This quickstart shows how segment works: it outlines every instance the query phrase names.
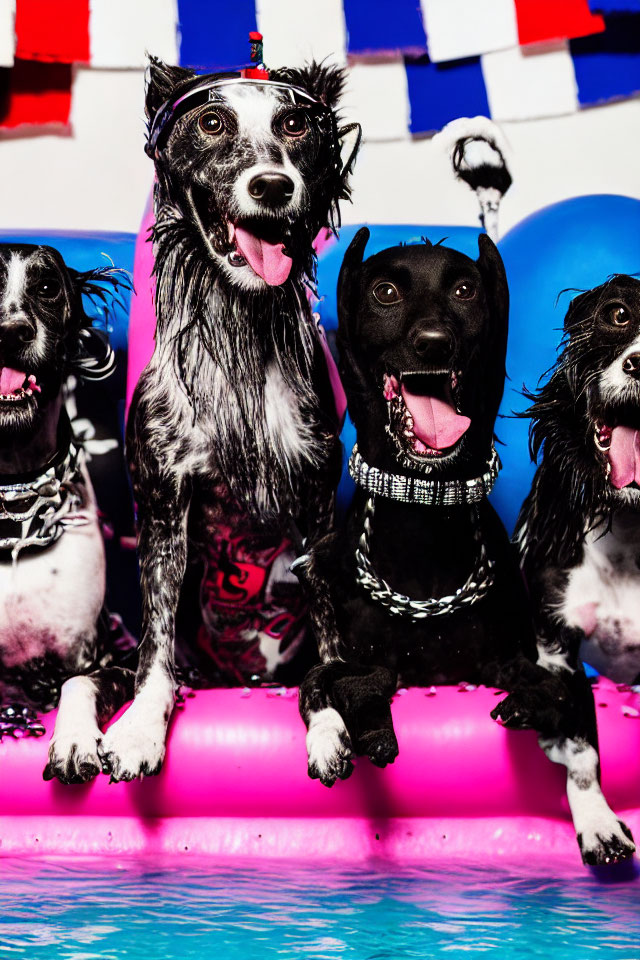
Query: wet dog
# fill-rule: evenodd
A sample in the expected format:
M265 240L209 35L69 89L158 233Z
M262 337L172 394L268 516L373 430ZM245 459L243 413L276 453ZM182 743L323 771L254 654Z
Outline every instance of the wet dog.
M112 665L112 652L106 647L109 634L104 614L105 578L104 550L95 500L82 455L74 440L64 402L65 382L69 374L97 378L107 375L113 363L113 354L84 311L82 296L105 298L107 287L118 285L117 270L98 270L82 274L68 268L56 250L43 246L1 244L0 249L0 583L0 687L4 703L13 698L44 710L53 707L63 682L60 706L44 777L79 783L101 770L97 752L100 726L133 692L133 673Z
M613 680L629 684L640 681L640 571L640 280L626 276L615 276L606 283L573 299L566 317L564 347L549 382L530 398L532 456L543 454L530 493L521 510L515 533L533 600L540 665L570 679L576 689L576 718L574 736L548 739L543 744L549 758L567 767L568 797L583 857L586 863L603 863L630 856L634 849L630 831L608 806L599 785L599 757L593 693L582 669L582 659Z
M308 728L309 775L329 786L352 773L351 754L366 755L380 767L394 760L398 749L388 701L398 685L444 684L465 681L497 686L536 706L535 722L552 731L559 721L550 674L534 664L535 644L528 606L516 556L500 521L487 499L500 467L494 444L494 424L503 391L508 322L508 286L499 252L486 234L479 237L479 258L475 261L454 250L429 243L391 248L362 261L369 234L366 227L358 232L346 253L338 281L340 368L358 438L349 467L357 486L345 529L322 540L296 568L314 599L311 609L322 663L311 670L300 689L300 710ZM513 726L522 725L514 709L504 719Z
M341 458L324 349L308 303L307 288L314 275L313 241L319 230L335 222L339 198L346 197L350 159L342 163L335 108L344 82L341 70L325 66L271 72L270 79L196 74L151 61L146 103L150 127L147 148L156 165L154 244L157 324L155 352L136 389L128 425L128 453L138 511L143 627L135 702L103 739L102 756L114 779L125 780L159 771L163 759L167 724L174 702L174 645L176 616L187 564L196 557L203 566L202 595L216 594L218 602L207 639L219 664L230 658L222 646L235 650L227 682L279 679L300 652L300 632L286 643L279 629L262 629L259 615L247 619L233 597L244 598L249 608L273 595L265 572L286 537L298 538L290 520L312 541L331 527L334 491Z

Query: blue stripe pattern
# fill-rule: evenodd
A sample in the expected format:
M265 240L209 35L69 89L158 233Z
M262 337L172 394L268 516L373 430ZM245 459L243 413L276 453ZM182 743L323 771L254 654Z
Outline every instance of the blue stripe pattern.
M406 68L410 105L410 130L412 134L422 134L441 129L448 122L461 116L489 115L489 105L479 57L444 63L433 64L425 57L414 61L406 60Z
M396 0L392 3L387 0L342 0L348 37L348 53L357 55L401 52L419 55L427 50L426 36L418 0Z
M574 40L570 44L578 87L578 97L581 105L591 105L609 100L631 96L640 91L640 14L606 17L606 31L602 33Z
M257 30L255 0L186 0L178 0L178 8L180 39L180 64L204 71L228 70L248 65L250 52L248 32Z
M593 13L611 14L620 13L640 13L640 0L589 0L589 4L590 8Z

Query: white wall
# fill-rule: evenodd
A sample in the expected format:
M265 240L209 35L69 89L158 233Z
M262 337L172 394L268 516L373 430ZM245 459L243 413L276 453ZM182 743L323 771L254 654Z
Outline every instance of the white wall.
M116 230L136 231L152 179L152 163L144 153L143 71L79 69L75 76L71 136L9 136L0 139L0 228ZM542 206L574 195L601 192L619 193L640 198L640 174L637 156L640 125L640 100L636 99L555 119L502 124L512 148L514 183L502 206L502 226L504 230ZM353 204L343 206L343 222L396 222L446 224L475 224L477 216L476 199L467 187L454 180L445 157L429 139L405 140L366 142L361 151L354 179ZM346 118L362 116L364 96L370 112L373 91L354 77L345 99ZM405 121L396 114L403 107L398 101L384 102L384 87L376 93L377 110L390 112L385 125L402 133Z

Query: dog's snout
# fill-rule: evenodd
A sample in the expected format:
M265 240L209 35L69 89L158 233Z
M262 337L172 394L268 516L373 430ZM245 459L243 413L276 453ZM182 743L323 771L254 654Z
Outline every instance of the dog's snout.
M622 365L624 373L636 379L640 379L640 353L635 353L626 357Z
M248 182L248 192L253 199L270 206L279 206L292 199L294 191L294 182L287 174L275 172L266 172L255 176Z
M445 330L435 328L420 331L414 336L413 341L414 350L422 360L424 359L436 364L446 364L450 361L452 350L450 338Z
M33 324L23 312L11 312L4 316L0 321L0 345L13 347L23 345L34 340L36 333L35 328Z

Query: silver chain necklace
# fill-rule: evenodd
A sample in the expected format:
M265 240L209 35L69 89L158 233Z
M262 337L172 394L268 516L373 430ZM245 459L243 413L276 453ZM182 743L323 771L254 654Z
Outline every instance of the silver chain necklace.
M480 529L477 507L471 506L474 519L474 538L478 546L478 554L472 571L464 584L451 595L423 600L415 600L392 589L389 584L375 573L370 558L370 546L375 508L375 494L382 495L398 501L434 505L475 504L490 492L500 468L498 456L493 446L487 472L482 477L467 481L425 481L389 474L368 466L354 447L349 464L350 473L354 480L372 494L366 501L363 530L356 551L356 582L369 593L372 599L386 607L390 614L405 617L417 622L432 616L446 615L470 606L487 595L495 580L495 562L488 557Z
M72 442L65 458L56 465L48 468L40 475L32 480L0 485L0 552L9 550L15 563L20 551L26 548L46 548L61 536L66 525L75 525L87 523L87 518L82 509L83 501L78 485L84 482L80 468L78 451Z

